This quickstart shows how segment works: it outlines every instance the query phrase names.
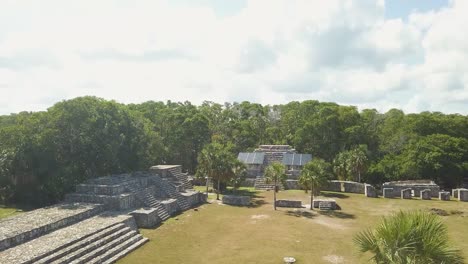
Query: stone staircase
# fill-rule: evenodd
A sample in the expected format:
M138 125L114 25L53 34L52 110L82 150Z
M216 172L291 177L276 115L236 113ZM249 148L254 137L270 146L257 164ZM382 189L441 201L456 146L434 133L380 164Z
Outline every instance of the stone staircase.
M104 213L100 215L40 237L18 246L7 250L0 253L0 263L22 263L26 264L37 263L113 263L135 249L149 241L138 233L133 217L126 215L117 216L108 213Z
M170 198L176 199L176 201L179 207L182 211L189 209L190 207L189 203L187 202L187 198L177 191L175 186L172 185L167 179L163 179L158 176L154 176L150 179L152 179L155 185L159 188L163 189L164 192L169 195Z
M262 176L257 176L255 180L255 182L254 186L256 190L274 190L274 184L272 183L267 184L264 177ZM284 187L282 183L278 183L279 190L284 190Z
M171 216L169 214L162 204L150 193L150 189L148 188L142 188L130 183L126 183L125 186L126 189L136 196L137 199L141 202L147 207L155 208L159 218L163 221L167 220Z
M169 169L170 174L177 179L177 181L184 185L184 189L193 189L193 185L189 182L187 176L189 175L186 173L182 173L181 168L179 165L178 167L174 167Z

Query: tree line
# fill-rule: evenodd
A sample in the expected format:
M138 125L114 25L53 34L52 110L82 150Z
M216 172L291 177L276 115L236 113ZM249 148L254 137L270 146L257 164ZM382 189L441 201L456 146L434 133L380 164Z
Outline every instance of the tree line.
M36 112L25 112L0 116L0 203L25 203L37 205L49 204L61 199L65 193L72 191L74 185L94 177L137 170L145 170L153 164L182 164L184 169L191 173L196 173L200 154L206 148L226 148L230 159L242 151L251 151L261 144L291 144L299 153L308 153L331 164L335 178L353 180L376 184L391 180L418 179L432 179L446 188L458 187L468 175L468 116L435 112L407 114L395 108L381 114L374 109L359 110L355 107L311 100L280 105L263 105L249 102L220 104L208 101L196 106L188 102L160 102L150 101L139 104L123 104L94 97L80 97L57 103L46 111Z

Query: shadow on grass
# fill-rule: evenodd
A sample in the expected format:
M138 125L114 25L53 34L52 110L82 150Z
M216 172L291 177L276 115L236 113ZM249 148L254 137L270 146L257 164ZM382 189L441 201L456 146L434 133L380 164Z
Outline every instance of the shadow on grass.
M284 213L289 216L299 217L303 217L311 219L317 215L312 213L313 212L302 210L289 210Z
M344 199L349 198L349 196L345 194L332 192L321 192L321 194L319 195L326 197L333 198L337 198Z
M252 198L264 198L264 196L259 196L259 191L253 190L241 189L235 190L229 189L231 190L226 190L221 194L226 195L230 195L245 196L249 196Z
M246 207L251 208L256 208L269 203L262 199L254 199L250 202L252 203L248 206ZM260 197L258 198L262 198L264 197Z
M318 213L324 216L333 217L331 218L349 219L354 219L355 217L355 215L338 211L333 210L327 211L321 211L317 210Z

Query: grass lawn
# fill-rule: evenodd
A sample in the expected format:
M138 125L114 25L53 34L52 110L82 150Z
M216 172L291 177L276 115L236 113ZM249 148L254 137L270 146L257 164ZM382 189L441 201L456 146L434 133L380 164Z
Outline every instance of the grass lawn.
M16 214L21 212L22 210L15 208L5 207L1 205L0 206L0 219L7 217L12 216Z
M358 232L368 227L373 227L381 217L395 211L413 209L429 210L433 208L442 209L448 212L449 216L442 216L443 221L447 224L452 242L463 251L468 261L468 203L453 201L431 201L373 198L366 198L362 195L356 194L324 192L324 195L335 198L341 210L328 213L305 209L299 210L280 208L274 212L272 204L273 191L253 192L254 205L250 207L239 207L223 205L214 200L197 208L197 212L192 209L170 219L156 229L140 229L141 233L151 241L121 260L119 263L221 263L225 264L236 263L282 263L283 256L294 256L298 263L367 263L369 256L360 255L352 241L353 236ZM278 194L278 199L291 199L302 200L304 204L310 204L310 197L302 191L283 191ZM210 195L208 199L214 199L215 195ZM241 192L248 193L249 189Z

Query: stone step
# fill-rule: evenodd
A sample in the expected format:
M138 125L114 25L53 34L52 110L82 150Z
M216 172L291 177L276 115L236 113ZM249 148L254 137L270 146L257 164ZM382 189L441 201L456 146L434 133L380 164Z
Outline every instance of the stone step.
M101 249L104 245L119 239L120 237L124 236L132 231L129 227L124 227L114 232L106 235L84 246L79 248L78 250L72 251L70 253L63 256L51 262L44 262L47 263L52 263L56 264L61 263L81 263L76 261L80 259L90 255L93 251L95 254L97 250Z
M106 236L116 232L120 229L122 229L126 226L122 223L117 223L105 228L85 237L83 237L70 243L65 244L61 247L60 247L55 250L51 251L44 255L27 262L25 263L50 263L70 253L78 250L86 245L94 242Z
M128 247L112 257L104 261L103 264L109 264L114 263L118 260L122 258L134 250L138 248L150 240L147 238L143 238L141 239L129 247Z
M116 245L97 257L90 260L85 263L87 264L102 263L107 260L113 257L139 242L139 241L143 240L143 237L139 234L137 234L127 238L117 245Z
M73 263L80 264L89 263L99 259L103 256L107 254L107 252L118 247L124 243L129 239L133 237L139 235L137 236L143 237L134 230L127 230L127 232L103 244L99 244L94 247L93 250L89 251L84 255L80 256L79 258L72 261L60 262L64 264L67 263Z

